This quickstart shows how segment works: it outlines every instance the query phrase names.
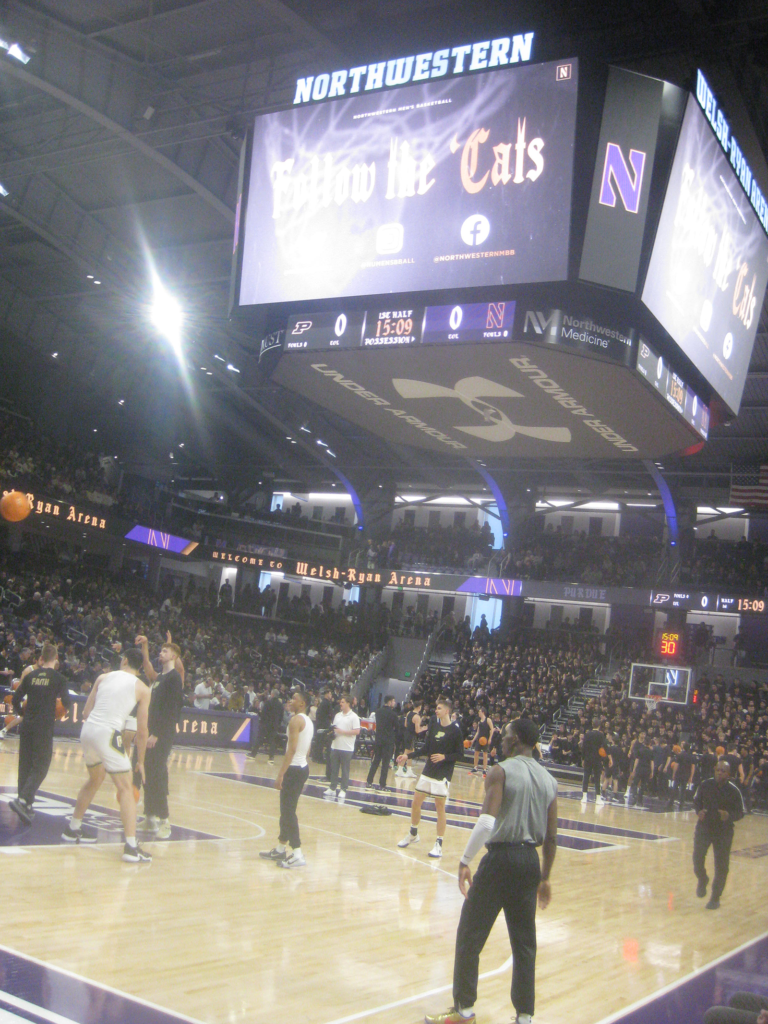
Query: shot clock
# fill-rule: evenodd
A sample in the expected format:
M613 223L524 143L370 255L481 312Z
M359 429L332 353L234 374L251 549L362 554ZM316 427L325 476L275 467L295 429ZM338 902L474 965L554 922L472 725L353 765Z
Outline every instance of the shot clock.
M679 658L682 652L682 636L680 632L676 631L662 631L659 637L658 644L658 653L661 658Z

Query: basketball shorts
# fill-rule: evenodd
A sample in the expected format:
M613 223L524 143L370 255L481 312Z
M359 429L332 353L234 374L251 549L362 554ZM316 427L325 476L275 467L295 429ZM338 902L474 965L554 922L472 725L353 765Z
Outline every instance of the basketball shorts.
M426 777L422 774L417 781L415 786L415 790L435 797L440 797L447 798L449 790L449 784L447 780L439 780Z
M108 773L113 774L131 771L131 765L123 746L122 732L86 721L82 727L80 739L86 765L90 768L102 763Z

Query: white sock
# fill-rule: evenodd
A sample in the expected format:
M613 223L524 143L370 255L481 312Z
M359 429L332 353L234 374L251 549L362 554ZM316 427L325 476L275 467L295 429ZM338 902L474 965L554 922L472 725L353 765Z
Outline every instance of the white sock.
M527 1014L517 1014L517 1024L531 1024L532 1020L531 1015Z
M135 836L130 837L126 836L125 841L127 845L133 848L137 848L137 844Z
M474 1015L474 1007L469 1007L467 1008L459 1008L459 1013L464 1017L468 1018Z
M285 853L286 849L285 845L281 843L278 842L275 849L276 849L278 853L282 854Z
M70 825L71 829L76 831L80 829L82 825L82 819L78 819L72 816L70 820Z

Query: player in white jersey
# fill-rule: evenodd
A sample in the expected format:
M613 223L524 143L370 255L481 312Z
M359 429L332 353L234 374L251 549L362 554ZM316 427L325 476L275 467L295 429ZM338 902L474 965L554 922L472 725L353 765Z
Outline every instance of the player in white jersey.
M306 713L309 699L305 691L296 689L288 706L293 713L288 728L286 753L276 780L276 787L280 792L280 827L278 843L272 850L259 853L262 858L276 861L279 867L291 869L304 866L306 862L302 851L296 806L310 772L307 758L314 732L313 723ZM287 854L286 843L292 847L292 854Z
M123 746L123 733L126 721L136 706L137 730L135 740L138 756L137 769L144 778L144 760L148 736L148 713L151 691L138 677L143 665L142 651L130 648L122 657L119 670L101 675L96 681L83 710L84 721L80 739L89 778L78 795L73 815L61 837L68 842L96 842L96 836L85 833L82 828L82 818L108 773L112 776L116 789L125 836L123 860L130 863L151 862L151 855L140 848L136 841L136 807L132 789L132 768Z

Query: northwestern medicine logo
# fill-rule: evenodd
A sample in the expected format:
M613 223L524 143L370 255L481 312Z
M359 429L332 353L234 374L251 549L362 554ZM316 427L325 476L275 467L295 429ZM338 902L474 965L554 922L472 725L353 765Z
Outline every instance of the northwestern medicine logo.
M646 157L646 153L632 148L629 153L629 162L632 169L631 173L620 146L614 143L607 143L606 152L600 191L599 204L615 208L617 201L617 192L626 211L637 215L639 209Z

